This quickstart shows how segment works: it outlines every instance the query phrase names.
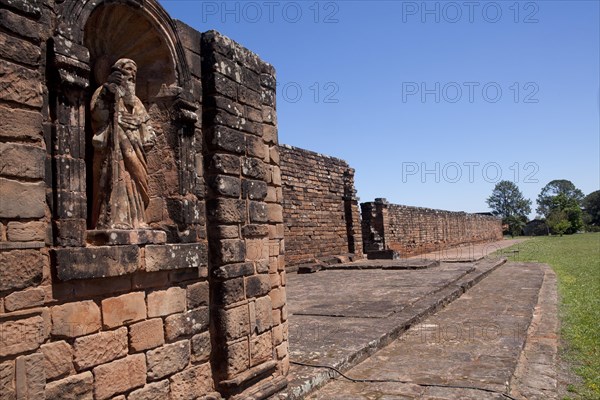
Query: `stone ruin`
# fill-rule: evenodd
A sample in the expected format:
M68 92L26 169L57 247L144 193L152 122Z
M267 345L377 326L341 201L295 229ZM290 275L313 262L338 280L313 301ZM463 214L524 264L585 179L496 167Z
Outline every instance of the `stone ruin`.
M263 399L286 387L289 367L284 235L290 264L317 257L363 257L363 233L353 179L355 173L344 161L278 144L274 68L240 45L214 31L200 33L181 22L172 20L155 0L0 0L0 359L0 399L7 399L214 399Z

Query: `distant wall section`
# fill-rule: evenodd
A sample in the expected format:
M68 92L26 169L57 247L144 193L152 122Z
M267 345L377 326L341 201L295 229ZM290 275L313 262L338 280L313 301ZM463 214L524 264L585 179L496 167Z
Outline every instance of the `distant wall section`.
M500 219L489 215L473 214L391 204L383 199L376 199L375 202L361 203L363 217L362 224L365 252L372 251L390 249L397 251L404 257L448 248L454 246L465 244L502 240L502 228Z
M352 254L362 256L362 243L360 217L354 182L354 170L343 160L283 144L280 148L283 198L284 230L286 249L286 260L289 265L298 264L310 259Z

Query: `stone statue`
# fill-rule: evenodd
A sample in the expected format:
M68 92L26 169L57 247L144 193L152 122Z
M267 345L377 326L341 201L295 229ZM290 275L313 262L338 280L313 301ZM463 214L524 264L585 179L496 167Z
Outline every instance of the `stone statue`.
M97 89L92 97L91 108L94 153L93 168L93 186L92 227L98 229L120 230L125 229L147 229L145 210L149 203L148 184L148 172L146 158L146 151L154 142L154 132L150 124L150 118L144 106L135 93L137 66L133 60L122 58L115 63L106 83Z

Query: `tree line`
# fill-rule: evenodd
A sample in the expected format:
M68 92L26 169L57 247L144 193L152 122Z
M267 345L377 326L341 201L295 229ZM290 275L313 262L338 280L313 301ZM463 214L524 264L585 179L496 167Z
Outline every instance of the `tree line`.
M537 207L536 211L538 215L534 221L538 222L538 230L547 230L541 233L562 235L575 233L583 230L588 231L600 231L600 189L585 196L583 192L574 185L570 180L562 180L553 180L543 187L537 199ZM517 185L513 182L505 180L497 183L491 195L486 201L494 215L501 217L507 232L513 236L522 235L528 221L528 216L531 211L532 201L524 197Z

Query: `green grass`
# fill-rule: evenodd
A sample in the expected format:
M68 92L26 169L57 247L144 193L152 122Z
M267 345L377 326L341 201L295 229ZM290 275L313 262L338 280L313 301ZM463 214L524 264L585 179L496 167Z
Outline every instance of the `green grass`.
M584 399L600 399L600 233L588 233L582 234L566 235L562 237L537 237L505 250L517 249L520 251L509 257L509 261L531 261L549 264L557 274L559 289L561 329L561 335L566 345L563 354L573 367L575 373L582 378L582 384L569 385L569 389Z

